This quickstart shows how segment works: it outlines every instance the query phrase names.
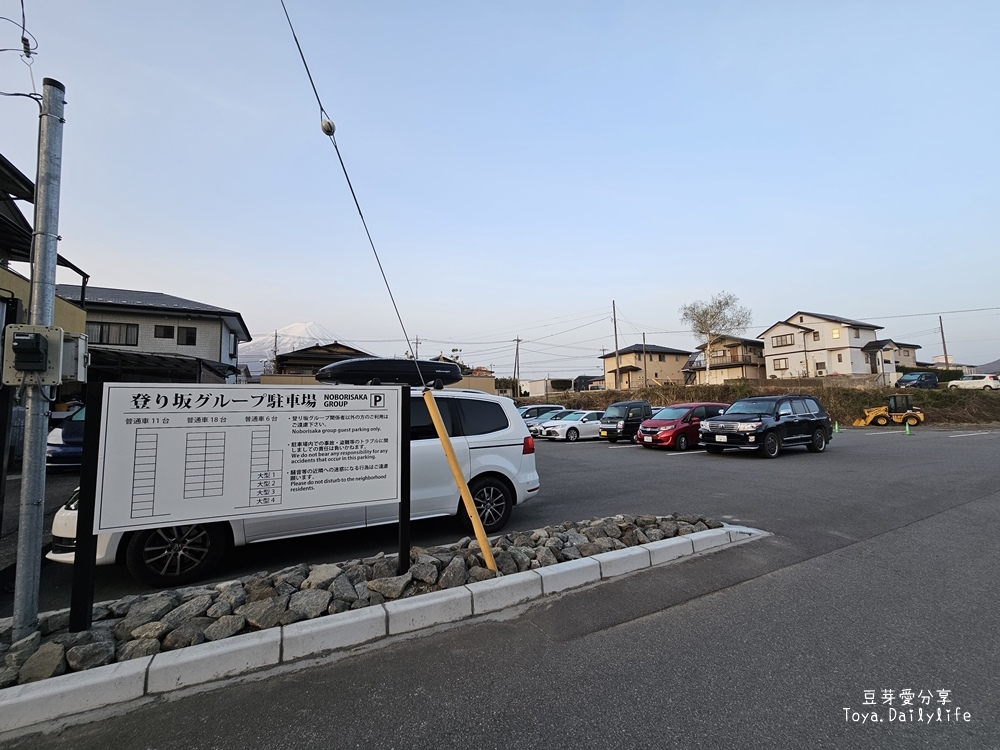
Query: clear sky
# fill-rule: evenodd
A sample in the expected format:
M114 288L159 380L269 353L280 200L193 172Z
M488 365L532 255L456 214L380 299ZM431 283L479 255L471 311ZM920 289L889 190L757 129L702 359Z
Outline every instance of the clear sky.
M613 351L612 300L617 305L619 346L642 342L691 350L697 343L679 320L678 307L726 290L754 312L751 338L800 309L884 325L881 336L922 346L918 360L941 354L940 314L952 357L976 365L1000 358L1000 150L1000 44L1000 2L963 0L615 2L513 0L505 3L285 0L406 327L423 357L460 348L464 362L510 373L519 337L522 378L599 373L601 350ZM321 132L318 109L279 1L179 0L171 2L24 0L26 24L38 45L30 72L17 51L0 53L0 92L29 92L48 76L66 85L60 252L90 274L94 286L156 291L240 311L255 338L296 321L316 321L342 340L379 355L403 354L407 346L331 143ZM33 178L38 107L25 98L0 97L0 151ZM21 1L1 1L0 48L19 48Z

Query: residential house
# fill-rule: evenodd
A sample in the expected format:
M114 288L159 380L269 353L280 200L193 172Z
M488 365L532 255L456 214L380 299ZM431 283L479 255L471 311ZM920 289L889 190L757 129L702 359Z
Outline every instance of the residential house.
M627 390L642 388L648 385L653 386L684 382L683 368L692 352L649 344L636 344L617 351L602 355L604 382L608 389Z
M329 344L319 344L290 352L275 355L272 368L259 376L259 382L269 384L294 385L316 384L315 375L323 367L332 363L350 359L372 357L373 355L351 346L335 341Z
M768 328L757 337L764 341L764 356L768 378L877 375L889 376L896 371L892 357L883 357L883 349L877 344L876 331L882 330L882 326L837 316L800 311ZM910 351L916 348L909 344Z
M238 343L252 340L246 325L238 312L157 292L152 292L57 284L55 296L86 311L86 330L91 360L87 377L93 382L203 382L214 383L235 382L238 369Z
M27 321L27 310L31 292L31 280L12 268L11 263L24 264L24 273L31 273L27 265L30 261L32 248L32 228L17 203L34 204L34 184L4 157L0 154L0 288L3 292L2 297L13 302L20 301L20 318L15 321L16 312L5 316L0 324L23 323ZM84 333L86 315L80 308L57 298L54 305L53 325L71 333ZM57 255L57 267L68 269L78 274L85 284L89 276L61 255Z
M759 339L751 339L732 336L722 336L713 341L709 350L707 373L706 368L705 343L699 346L697 351L690 356L683 369L685 384L721 384L731 380L760 380L765 378L764 342Z

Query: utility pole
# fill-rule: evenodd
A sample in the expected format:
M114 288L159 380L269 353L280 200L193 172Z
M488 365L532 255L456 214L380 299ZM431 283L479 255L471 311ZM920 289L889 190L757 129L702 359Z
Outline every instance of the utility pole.
M515 351L513 381L512 392L515 399L520 397L520 391L519 380L520 376L519 363L519 345L521 341L519 337L515 339L516 346Z
M617 326L615 301L613 299L613 315L614 337L616 361L615 380L615 390L620 390L620 376L621 360L619 348Z
M945 335L943 327L943 321L941 316L939 316L939 326L941 334L942 345L945 363L946 366L950 365L950 362L948 356L946 344Z
M644 333L642 334L643 344L643 348L642 353L643 361L644 387L648 387L648 381L646 348L646 334Z
M12 643L24 638L38 630L40 575L46 480L44 459L50 412L49 401L41 385L26 384L24 388L26 409L24 446L12 629ZM31 296L28 325L52 326L54 318L58 228L65 96L65 86L54 79L44 78L40 116L32 256Z

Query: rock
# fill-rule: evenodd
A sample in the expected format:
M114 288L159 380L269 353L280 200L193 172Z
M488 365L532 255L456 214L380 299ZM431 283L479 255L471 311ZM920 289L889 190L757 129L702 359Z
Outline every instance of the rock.
M361 608L365 607L369 605L369 601L367 598L363 600L359 599L352 604L340 599L334 599L328 611L329 614L336 614L348 611L352 609Z
M677 535L686 535L690 534L695 533L695 528L691 525L683 522L678 524Z
M723 523L714 519L702 519L702 522L710 529L723 528Z
M467 567L463 558L456 555L440 575L438 583L442 590L464 585L468 579L468 572Z
M226 616L231 615L233 611L233 605L226 601L221 601L213 604L206 612L205 615L217 619Z
M65 649L62 645L50 642L42 645L33 653L21 667L18 676L18 684L25 684L64 674L67 668L65 653Z
M206 641L205 630L215 622L211 618L203 617L196 617L182 623L176 628L168 633L162 640L162 646L165 651L174 650L202 643Z
M411 567L409 572L414 579L429 584L433 584L437 582L438 576L438 568L433 564L428 562L426 563L419 563Z
M286 608L285 603L279 598L272 598L248 603L235 610L235 614L242 615L253 630L261 630L275 626Z
M47 641L58 643L68 650L76 646L83 645L92 642L93 639L91 631L75 632L76 633L64 632L51 636Z
M108 608L112 615L116 617L123 617L128 613L132 606L139 602L143 598L138 595L131 595L122 598L110 604Z
M247 603L265 600L277 597L279 594L274 586L268 582L246 587L246 601Z
M125 617L113 627L113 631L119 640L127 640L132 630L147 623L159 620L178 605L179 599L176 594L159 594L134 604Z
M562 562L577 559L581 559L583 556L578 546L567 546L560 550L556 556L557 562Z
M578 545L576 547L582 557L587 557L607 551L608 551L609 547L603 546L597 543L588 543L590 542ZM562 552L566 553L565 548Z
M340 566L335 564L323 564L313 566L309 573L308 577L303 581L300 587L302 590L311 589L325 589L343 572Z
M159 653L161 649L161 645L159 640L151 638L130 640L116 650L116 660L120 662L152 655Z
M220 591L216 600L216 604L226 603L230 605L232 611L246 603L246 593L241 584L228 586Z
M708 530L708 526L699 520L699 521L692 526L696 531L701 531Z
M70 618L70 609L64 609L58 611L39 615L39 628L43 636L51 634L68 627Z
M175 628L174 626L164 621L156 621L138 627L132 630L130 634L132 639L154 638L161 641L165 635Z
M334 579L328 590L331 592L334 598L350 603L356 602L361 595L358 593L361 588L366 592L365 596L367 599L367 581L362 580L356 585L352 584L351 580L347 574L343 573Z
M409 571L402 575L383 578L376 578L368 582L368 587L370 591L381 593L387 599L391 600L400 598L406 588L414 578Z
M246 620L243 616L237 615L223 615L210 625L204 629L204 636L207 641L215 641L230 637L239 633L246 627Z
M37 631L22 639L11 644L10 648L6 654L4 660L5 666L17 669L23 666L30 657L37 651L41 644L41 631Z
M527 571L530 566L531 559L521 550L525 549L521 547L513 547L508 550L508 553L515 564L517 572ZM531 556L534 556L533 551Z
M495 564L499 572L504 575L511 575L518 572L518 566L514 559L508 551L502 549L498 550L494 549L493 551Z
M556 564L558 561L552 550L546 546L547 547L540 547L536 552L535 561L538 561L539 567L543 567Z
M385 579L392 578L397 576L398 565L395 558L384 558L377 561L373 564L373 570L372 579Z
M295 593L289 598L288 610L299 613L302 619L313 619L326 612L333 595L330 591L323 589L306 589ZM285 624L290 624L286 620Z
M0 689L2 689L16 684L17 682L19 670L13 667L6 666L4 667L0 667Z
M700 517L698 515L682 514L678 514L673 514L675 520L681 523L686 523L690 525L693 525L700 521Z
M489 580L497 577L497 573L484 567L477 566L469 570L468 577L470 582Z
M678 531L678 524L672 520L664 520L659 523L659 528L664 534L666 538L671 538L677 535Z
M114 662L116 649L113 641L100 640L87 644L75 646L66 651L66 660L70 669L74 671L82 671Z
M176 627L186 620L203 615L213 603L213 597L210 595L201 595L191 599L177 607L159 619L172 627Z
M650 542L660 541L666 537L663 531L657 527L651 527L646 530L646 535Z

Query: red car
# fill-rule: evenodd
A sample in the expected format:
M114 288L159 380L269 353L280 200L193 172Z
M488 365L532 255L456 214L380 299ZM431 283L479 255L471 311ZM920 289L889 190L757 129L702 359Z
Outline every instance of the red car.
M636 442L645 447L671 447L679 451L687 450L691 446L697 446L699 441L699 427L701 419L716 416L728 408L729 404L719 403L698 402L677 404L664 407L653 414L652 418L643 421L636 436Z

